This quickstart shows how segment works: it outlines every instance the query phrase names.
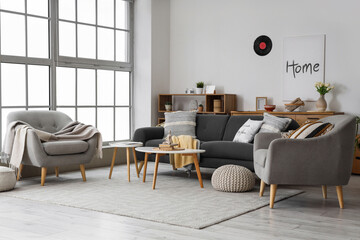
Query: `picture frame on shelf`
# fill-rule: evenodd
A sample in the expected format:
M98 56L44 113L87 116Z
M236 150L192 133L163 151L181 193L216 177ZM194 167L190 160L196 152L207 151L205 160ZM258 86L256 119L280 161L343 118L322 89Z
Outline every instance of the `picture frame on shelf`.
M216 92L215 88L217 87L214 85L207 85L205 88L205 94L215 94Z
M265 111L265 110L264 106L267 105L267 97L256 97L256 111Z

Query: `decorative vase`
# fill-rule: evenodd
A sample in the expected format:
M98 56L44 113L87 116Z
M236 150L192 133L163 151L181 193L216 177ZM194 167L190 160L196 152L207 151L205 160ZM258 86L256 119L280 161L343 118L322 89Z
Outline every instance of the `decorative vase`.
M202 94L203 92L203 88L195 88L195 93L198 94Z
M317 111L322 112L326 111L327 105L327 103L324 97L324 95L320 95L319 99L317 100L316 105Z
M203 112L203 106L199 106L198 108L198 112Z
M172 105L165 105L166 112L167 111L171 111L172 109Z

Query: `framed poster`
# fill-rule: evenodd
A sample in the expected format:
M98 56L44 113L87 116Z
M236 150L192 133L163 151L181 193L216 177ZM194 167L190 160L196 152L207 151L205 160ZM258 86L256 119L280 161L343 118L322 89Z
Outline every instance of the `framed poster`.
M284 39L283 64L283 101L290 101L298 97L306 101L315 101L319 97L314 85L317 82L324 82L325 60L325 35L311 35L313 36L290 37Z
M267 105L267 97L256 97L256 111L265 111L265 107L263 106Z

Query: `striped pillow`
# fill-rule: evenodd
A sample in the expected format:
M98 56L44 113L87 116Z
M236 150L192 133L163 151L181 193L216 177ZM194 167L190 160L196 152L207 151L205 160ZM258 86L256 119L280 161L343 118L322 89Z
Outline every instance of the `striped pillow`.
M178 111L176 112L166 112L165 115L164 133L164 137L166 137L170 131L173 136L185 135L189 135L194 137L195 139L196 135L195 133L196 119L196 112L194 111Z
M320 122L312 122L310 123L306 123L292 133L289 137L291 139L302 139L316 137L321 136L325 134L331 130L334 126L333 124Z
M289 118L283 118L271 115L272 114L264 113L263 126L262 124L261 128L259 132L273 132L278 133L282 132L287 129L290 124L292 120Z

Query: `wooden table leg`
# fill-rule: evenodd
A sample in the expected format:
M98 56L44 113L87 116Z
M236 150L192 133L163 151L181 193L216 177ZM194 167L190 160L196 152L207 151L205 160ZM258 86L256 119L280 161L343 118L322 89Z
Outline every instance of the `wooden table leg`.
M136 171L138 179L139 177L139 172L138 165L137 161L135 148L133 146L132 151L133 149L133 154Z
M117 147L114 147L113 158L112 159L110 171L109 175L109 179L111 179L113 169L115 161L117 151Z
M130 148L128 147L126 148L127 162L127 168L128 178L128 182L130 182Z
M138 169L139 169L139 175L141 172L142 168L144 164L144 160L142 161L140 161Z
M144 166L143 181L144 183L146 179L146 173L147 167L148 157L149 153L145 153Z
M152 187L153 191L155 189L157 174L159 161L160 155L159 153L156 154L155 165L153 180L153 183Z
M203 188L203 183L201 174L199 165L198 160L197 154L193 154L194 162L194 163L196 170L199 182L200 183L200 187Z

